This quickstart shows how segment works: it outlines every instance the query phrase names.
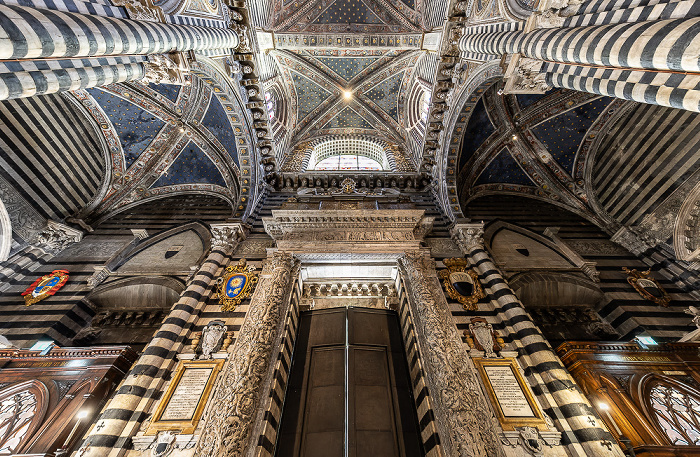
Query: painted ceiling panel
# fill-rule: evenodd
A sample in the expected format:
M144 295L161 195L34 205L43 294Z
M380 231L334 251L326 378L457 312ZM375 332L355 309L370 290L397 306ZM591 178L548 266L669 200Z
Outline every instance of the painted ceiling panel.
M571 173L576 152L586 132L612 99L607 97L602 97L573 109L548 120L531 129L540 141L545 145L550 153L564 169Z
M410 8L413 9L415 9L415 4L414 0L402 0L402 2Z
M325 10L323 14L316 19L315 23L326 24L340 23L369 24L382 24L380 18L375 14L360 0L338 0Z
M518 103L522 109L527 107L533 104L539 100L552 93L552 91L548 91L547 93L543 94L517 94L516 96Z
M318 60L335 73L346 81L350 81L361 72L379 59L379 57L374 57L370 58L366 57L343 57L339 58L329 57L318 57L317 60Z
M372 125L352 109L348 107L343 110L323 127L324 129L339 128L349 128L372 129Z
M160 187L169 185L198 183L203 184L213 184L225 187L227 186L221 174L215 165L200 148L190 141L183 150L173 162L163 175L156 181L152 187Z
M477 179L475 185L497 183L503 183L525 185L534 185L530 179L505 147L499 153L487 166Z
M171 84L161 84L149 83L148 87L163 96L175 103L177 100L178 95L180 90L180 86Z
M303 119L316 108L326 99L332 94L321 87L308 78L298 73L292 71L291 73L295 86L298 103L298 114L297 118L299 121Z
M464 142L462 149L458 166L459 171L466 164L469 159L482 143L496 131L489 118L484 106L483 99L480 99L474 108L470 117L465 131Z
M365 93L365 95L383 110L398 122L398 96L404 72L400 72L377 85Z
M96 100L107 115L114 126L118 135L124 151L127 169L139 156L147 147L166 123L134 104L114 95L97 88L86 89Z
M225 110L216 96L212 94L208 110L205 115L201 123L206 128L213 134L226 149L236 164L238 165L238 157L235 142L236 141L231 124Z

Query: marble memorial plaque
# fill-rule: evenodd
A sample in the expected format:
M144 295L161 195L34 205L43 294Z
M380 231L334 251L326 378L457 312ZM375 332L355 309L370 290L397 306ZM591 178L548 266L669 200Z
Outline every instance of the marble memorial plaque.
M500 407L504 417L536 417L520 384L513 371L511 366L484 366L485 373Z
M183 421L192 420L194 416L198 406L214 368L187 368L180 379L160 419L162 421Z

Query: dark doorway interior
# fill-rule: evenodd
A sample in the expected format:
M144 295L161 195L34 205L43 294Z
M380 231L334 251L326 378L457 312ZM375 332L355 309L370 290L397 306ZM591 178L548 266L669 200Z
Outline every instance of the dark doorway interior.
M276 449L276 457L415 457L424 455L422 447L405 354L402 342L397 314L393 311L361 308L336 308L302 313Z

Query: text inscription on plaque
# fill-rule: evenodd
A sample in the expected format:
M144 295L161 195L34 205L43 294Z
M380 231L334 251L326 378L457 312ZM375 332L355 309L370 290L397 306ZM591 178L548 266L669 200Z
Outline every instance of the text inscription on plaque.
M160 419L163 421L169 421L174 420L178 421L187 420L192 420L208 381L213 371L213 368L187 368L182 375Z
M507 365L502 365L498 366L484 366L484 370L490 383L504 417L536 417L511 366Z

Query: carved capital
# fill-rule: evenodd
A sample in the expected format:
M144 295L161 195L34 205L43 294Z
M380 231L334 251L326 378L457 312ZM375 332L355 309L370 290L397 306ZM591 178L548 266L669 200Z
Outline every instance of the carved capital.
M154 54L148 56L148 61L144 62L145 70L145 76L139 81L143 84L154 83L158 84L162 83L167 84L184 85L189 83L189 65L184 53L173 52L169 54Z
M116 6L120 6L125 8L130 19L134 20L154 22L165 22L165 17L160 7L154 6L150 0L114 0L113 3Z
M55 255L62 251L72 244L81 241L84 232L51 220L49 220L46 227L39 233L35 237L32 244L43 251L48 254Z
M451 236L457 243L463 254L467 254L471 250L477 248L483 248L484 244L483 238L484 228L484 223L454 223L450 229Z
M545 61L524 57L519 54L513 54L504 75L505 83L503 93L512 94L541 94L546 92L551 89L546 80L546 74L540 72Z
M610 239L613 242L623 247L633 254L638 256L642 254L653 246L648 243L631 228L623 226L618 231L614 233Z
M95 271L91 277L87 279L87 285L89 289L93 289L103 282L111 273L111 270L105 266L94 267Z
M215 224L211 225L211 231L212 235L211 242L212 249L216 248L235 247L241 241L245 239L246 233L245 227L240 223L226 223L222 224Z

